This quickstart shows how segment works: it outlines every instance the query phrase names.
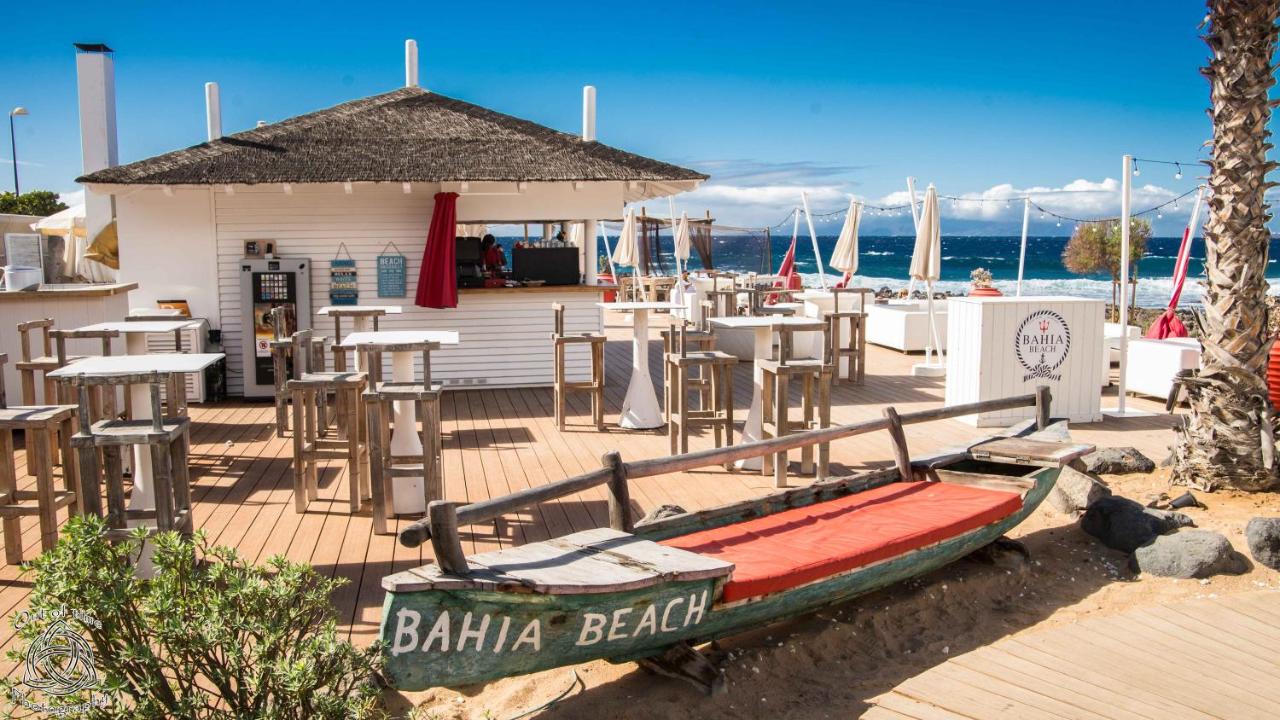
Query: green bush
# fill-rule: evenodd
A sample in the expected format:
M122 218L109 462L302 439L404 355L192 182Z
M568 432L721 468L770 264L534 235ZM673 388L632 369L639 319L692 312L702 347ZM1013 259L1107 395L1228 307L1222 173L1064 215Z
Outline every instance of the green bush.
M384 718L375 679L380 651L376 646L362 651L337 637L334 611L328 596L342 581L321 577L308 565L273 556L264 567L247 564L230 548L209 546L200 532L191 541L171 532L154 537L154 576L146 581L135 576L134 563L142 551L142 534L135 534L125 541L109 542L103 520L93 516L68 521L56 548L32 561L35 577L29 610L13 623L24 646L9 656L23 663L32 649L46 646L51 621L65 621L75 636L84 635L91 646L97 684L63 696L42 692L40 700L54 707L80 706L77 715L88 717L205 718ZM6 695L30 690L19 674L4 683Z

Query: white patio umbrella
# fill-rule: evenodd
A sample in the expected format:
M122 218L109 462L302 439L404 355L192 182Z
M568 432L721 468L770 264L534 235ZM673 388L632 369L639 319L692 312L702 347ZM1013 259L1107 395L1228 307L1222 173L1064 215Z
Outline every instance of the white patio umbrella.
M688 261L691 255L691 236L687 212L682 212L679 220L676 224L674 230L674 251L677 262L677 272L683 269L687 269Z
M912 279L926 283L927 306L932 344L926 350L925 362L912 367L915 375L939 376L946 371L941 362L941 346L936 324L933 294L933 285L940 277L941 243L939 211L935 186L930 184L926 192L917 229L916 240L909 272ZM933 363L932 352L936 349L939 354L939 362Z
M636 280L636 287L639 288L640 275L639 259L634 209L628 209L624 217L624 221L611 257L615 266L619 265L632 266Z
M828 265L833 269L851 275L857 272L858 264L858 235L862 209L862 204L851 198L846 216Z

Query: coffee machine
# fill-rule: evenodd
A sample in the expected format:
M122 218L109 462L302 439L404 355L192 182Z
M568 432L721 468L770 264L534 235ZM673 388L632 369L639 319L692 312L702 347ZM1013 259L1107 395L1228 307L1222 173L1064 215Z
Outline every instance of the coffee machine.
M484 270L481 237L455 237L455 256L457 283L458 288L472 288L484 286Z

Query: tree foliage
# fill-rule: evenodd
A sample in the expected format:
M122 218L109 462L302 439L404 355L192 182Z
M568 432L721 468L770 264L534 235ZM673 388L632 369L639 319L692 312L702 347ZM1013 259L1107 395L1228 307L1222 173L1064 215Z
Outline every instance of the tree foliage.
M28 215L45 217L66 209L67 205L60 201L58 194L48 190L38 190L17 195L11 192L0 193L0 213Z
M1122 246L1121 227L1119 222L1111 221L1081 223L1074 231L1063 253L1062 259L1065 267L1073 273L1086 275L1106 272L1114 283L1119 283L1121 274ZM1139 261L1145 256L1147 244L1151 236L1151 225L1144 218L1131 218L1130 231L1130 279L1136 278Z
M195 720L242 718L384 718L373 677L378 665L379 647L360 650L337 637L334 611L328 596L342 582L321 577L308 565L273 556L264 567L247 564L229 547L208 547L201 532L192 540L169 532L146 541L154 547L152 579L137 578L134 568L142 550L142 530L125 541L110 542L104 521L94 515L70 519L56 547L33 561L35 577L28 616L62 617L90 641L98 684L68 696L51 695L42 699L55 707L99 704L77 715L102 718L179 718ZM48 622L14 623L24 647L9 657L24 661ZM24 688L11 678L0 683L9 694Z

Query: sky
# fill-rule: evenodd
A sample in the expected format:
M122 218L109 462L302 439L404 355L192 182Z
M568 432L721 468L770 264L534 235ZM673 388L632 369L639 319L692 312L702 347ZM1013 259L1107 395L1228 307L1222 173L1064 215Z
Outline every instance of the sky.
M203 83L220 82L226 134L402 86L404 39L419 42L421 82L426 88L573 133L581 130L581 86L597 86L600 141L711 174L709 184L677 199L677 209L738 225L772 225L785 217L806 189L815 214L845 208L851 195L880 206L902 204L908 175L948 196L1008 198L1032 193L1047 210L1087 218L1117 215L1121 155L1185 163L1180 181L1175 167L1139 162L1132 206L1139 211L1193 190L1204 173L1208 87L1199 70L1208 55L1198 28L1206 10L1199 0L968 3L930 0L831 3L723 2L622 4L602 2L371 3L356 10L347 2L272 3L227 1L218 4L165 2L19 3L5 10L12 27L33 28L30 41L0 43L0 108L26 107L31 115L15 119L22 188L75 192L80 159L72 42L105 42L115 50L120 161L125 163L201 142L205 132ZM942 203L944 234L1017 234L1022 219L1019 202ZM1192 205L1187 198L1152 219L1157 234L1178 235ZM864 233L908 233L910 216L867 214ZM0 144L0 189L12 190L12 151L7 141ZM1067 235L1071 224L1033 214L1032 232ZM665 200L649 210L665 214Z

